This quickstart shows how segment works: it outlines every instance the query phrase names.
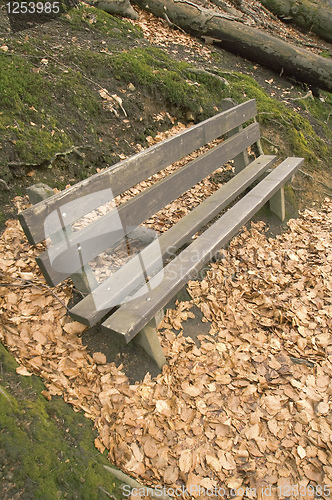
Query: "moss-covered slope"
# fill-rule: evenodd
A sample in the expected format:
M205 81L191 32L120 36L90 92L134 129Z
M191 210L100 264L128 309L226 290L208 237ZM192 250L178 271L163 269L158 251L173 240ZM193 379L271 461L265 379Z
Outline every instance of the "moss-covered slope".
M108 494L121 498L119 487L115 485L114 479L102 466L110 463L94 448L92 424L83 414L77 413L58 396L48 402L41 393L45 388L38 376L24 377L16 373L17 364L13 358L0 343L0 460L1 496L3 500L16 498L16 494L22 493L18 497L27 500L84 499L88 500L109 498Z

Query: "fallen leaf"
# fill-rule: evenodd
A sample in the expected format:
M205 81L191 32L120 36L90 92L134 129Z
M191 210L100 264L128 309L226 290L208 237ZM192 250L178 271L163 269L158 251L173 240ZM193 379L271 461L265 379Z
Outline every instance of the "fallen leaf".
M106 364L107 359L106 358L105 354L104 354L100 352L94 352L93 355L93 359L95 362L96 363L102 365Z
M24 366L21 366L16 368L16 373L20 374L18 375L27 376L32 376L32 373L27 370Z
M179 460L179 467L182 472L187 473L188 473L191 467L192 463L192 451L190 450L183 450L180 455Z
M83 332L87 327L87 326L82 324L78 322L72 322L65 324L63 327L64 331L69 334L78 334Z

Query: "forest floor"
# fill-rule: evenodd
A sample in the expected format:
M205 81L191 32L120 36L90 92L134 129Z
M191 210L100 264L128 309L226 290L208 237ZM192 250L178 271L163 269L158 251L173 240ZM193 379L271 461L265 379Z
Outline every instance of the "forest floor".
M331 312L329 279L331 256L329 225L331 205L323 200L331 194L332 96L325 91L313 97L307 88L250 62L187 35L142 12L138 22L126 21L82 5L56 21L13 33L5 16L0 19L0 96L3 107L0 113L0 206L1 242L2 309L1 340L21 365L1 346L0 385L1 494L3 499L70 498L120 498L118 484L101 472L108 459L143 483L227 488L272 486L285 493L289 484L303 486L308 499L323 485L332 486L329 433L330 340L328 316ZM214 268L209 268L171 303L160 333L170 367L161 376L153 362L139 348L106 339L97 328L78 332L56 300L36 287L24 288L18 279L28 279L40 285L40 277L34 264L35 250L30 250L15 220L18 208L27 205L26 186L42 181L59 190L161 139L167 130L199 121L216 112L225 96L241 101L256 97L264 151L282 158L288 155L305 156L305 163L287 194L288 218L308 209L290 228L262 210L255 218L253 229L236 238ZM331 53L331 45L286 26L289 36L319 52ZM72 289L64 287L56 292L65 301L72 300ZM190 66L202 68L213 74L201 76L190 72ZM219 314L209 290L218 295ZM105 403L110 396L117 415ZM252 250L243 256L242 243ZM213 73L227 80L216 83ZM132 425L139 415L143 426Z

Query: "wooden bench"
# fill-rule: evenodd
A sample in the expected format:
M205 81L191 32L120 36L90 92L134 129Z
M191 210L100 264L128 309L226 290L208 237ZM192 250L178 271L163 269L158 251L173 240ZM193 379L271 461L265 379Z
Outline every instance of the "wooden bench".
M37 204L18 214L21 224L30 243L34 245L48 238L53 243L36 258L48 285L55 286L72 275L73 280L81 277L86 286L87 295L69 311L72 318L90 326L100 323L103 331L120 333L128 343L135 337L161 368L166 361L157 337L155 323L160 321L163 308L198 270L212 258L269 199L272 211L284 218L282 187L303 163L301 158L288 158L275 168L270 169L277 157L262 154L249 163L247 149L260 139L259 124L253 121L257 113L255 99L235 106L231 100L223 100L224 111L116 164ZM89 267L89 262L106 250L110 254L120 242L128 243L134 228L138 228L141 224L233 158L235 166L235 176L164 233L150 239L150 243L99 285ZM87 214L201 147L223 136L223 141L121 204L79 230L71 227ZM242 198L195 239L194 235L214 219L224 209L245 191L249 191Z

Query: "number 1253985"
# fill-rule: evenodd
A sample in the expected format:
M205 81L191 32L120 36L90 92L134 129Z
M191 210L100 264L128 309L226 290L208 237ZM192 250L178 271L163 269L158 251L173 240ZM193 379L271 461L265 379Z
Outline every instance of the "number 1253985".
M24 2L19 2L13 1L15 2L9 2L6 4L7 10L8 15L19 14L56 14L60 13L60 1L48 2L28 2L22 1Z
M302 497L308 495L316 497L322 497L320 496L328 497L331 495L331 491L329 485L307 485L299 484L301 485L295 484L287 484L289 485L278 486L277 489L279 497Z

